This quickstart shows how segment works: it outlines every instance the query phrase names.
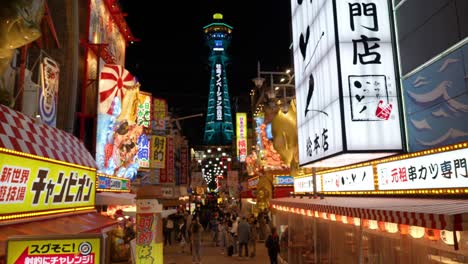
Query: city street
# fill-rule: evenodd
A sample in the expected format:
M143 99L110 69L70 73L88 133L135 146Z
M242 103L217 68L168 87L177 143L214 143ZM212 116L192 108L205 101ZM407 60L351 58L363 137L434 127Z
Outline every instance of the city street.
M222 254L221 247L217 247L213 246L209 232L205 230L204 234L204 238L202 242L201 256L202 264L220 264L241 263L245 264L256 263L269 263L269 259L268 257L266 248L262 242L257 242L257 247L256 256L253 258L243 258L236 256L230 257ZM189 253L181 253L180 246L173 243L171 246L164 246L164 264L187 264L192 263L191 253L188 248Z

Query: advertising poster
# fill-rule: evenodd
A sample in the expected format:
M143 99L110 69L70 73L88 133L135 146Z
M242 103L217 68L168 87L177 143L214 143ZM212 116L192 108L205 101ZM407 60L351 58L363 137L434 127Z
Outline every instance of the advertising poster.
M160 171L160 183L173 183L175 179L174 180L175 173L174 164L175 166L174 159L174 138L170 136L169 135L166 139L166 167Z
M55 127L56 125L57 107L58 97L59 79L60 69L58 63L52 59L48 57L44 57L40 67L41 85L39 92L39 111L38 111L42 121L48 125Z
M155 131L163 131L166 129L166 125L165 120L166 119L168 110L167 109L167 103L165 99L157 98L153 98L153 115L152 130Z
M136 256L135 263L139 264L154 263L163 263L163 245L162 222L161 217L157 213L162 211L162 206L158 204L157 199L138 199L137 202L136 229Z
M151 144L150 151L151 149L151 154L150 159L151 157L150 166L152 168L165 168L166 164L166 137L162 136L157 136L153 135L151 138Z
M138 140L143 132L143 127L137 124L139 84L129 72L119 65L105 64L100 75L98 101L98 109L96 151L96 160L98 167L98 172L108 175L131 179L135 178L139 167L138 158Z
M7 241L7 264L28 263L78 263L97 264L102 263L102 245L100 235L94 234L82 234L78 235L57 235L53 236L49 235L41 236L20 236L12 238Z
M96 175L95 171L81 168L68 166L4 153L0 153L0 215L16 213L80 207L89 206L93 206L95 201Z
M149 168L150 166L150 161L149 157L150 153L150 140L149 140L147 135L143 133L142 133L138 140L137 145L138 143L138 159L139 167L142 168Z

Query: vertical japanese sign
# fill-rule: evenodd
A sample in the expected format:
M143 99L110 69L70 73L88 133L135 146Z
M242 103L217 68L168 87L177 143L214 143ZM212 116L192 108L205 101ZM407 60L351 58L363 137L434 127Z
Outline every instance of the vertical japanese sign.
M152 103L152 98L151 94L146 93L142 92L139 92L138 97L138 105L137 120L137 124L146 128L150 128L150 125L152 118L151 119L152 113L151 105Z
M7 214L48 210L89 206L94 206L95 195L96 172L89 169L77 168L8 154L0 153L0 216Z
M150 146L151 154L151 159L150 163L151 168L165 168L166 164L166 137L162 136L157 136L153 135L151 138L151 148Z
M149 168L150 166L150 140L149 140L147 135L146 134L142 134L139 138L137 144L138 142L138 159L139 167L144 168Z
M377 164L378 185L380 190L397 190L420 189L458 188L468 186L468 167L467 165L468 149L461 149L451 151L413 158L406 159L392 162Z
M222 64L218 63L215 66L215 81L216 101L216 121L223 121L223 77L222 72L223 74Z
M162 226L162 219L159 213L162 211L162 206L158 204L157 199L138 199L136 203L137 207L136 222L136 252L135 261L137 264L156 263L163 263Z
M7 264L26 263L80 263L97 264L102 263L102 249L101 236L94 234L82 234L78 235L55 235L33 236L27 236L15 237L7 241Z
M166 128L166 124L165 120L167 116L167 103L165 99L157 98L153 98L153 115L152 130L155 131L164 131Z
M236 113L236 127L237 149L237 156L240 162L245 162L246 157L247 153L247 117L246 113Z
M39 90L39 113L43 122L50 126L56 127L57 106L59 82L59 75L60 71L58 63L48 57L44 57L40 67L41 84L41 88Z
M183 184L188 184L189 168L188 149L188 147L186 143L181 146L180 153L181 171L180 182L181 186Z
M169 135L166 139L166 164L164 169L161 169L160 174L160 183L173 183L175 179L174 178L175 174L174 167L174 138L170 136Z
M300 1L292 0L293 41L297 107L299 158L300 164L305 165L345 151L386 150L402 150L402 144L395 74L394 53L390 25L390 19L387 0L348 0Z

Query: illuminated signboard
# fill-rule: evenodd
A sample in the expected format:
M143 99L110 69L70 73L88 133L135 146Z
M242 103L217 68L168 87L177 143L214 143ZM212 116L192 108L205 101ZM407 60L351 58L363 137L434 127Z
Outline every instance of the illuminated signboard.
M149 129L152 118L152 111L151 106L152 102L152 98L151 94L146 93L142 92L139 92L138 99L137 124Z
M103 254L102 239L100 235L96 234L80 234L78 235L55 235L33 236L19 236L8 239L7 244L7 264L26 263L81 263L96 264L103 263Z
M237 148L237 156L240 162L245 162L245 161L247 154L247 117L246 113L236 113L236 126Z
M109 190L116 191L129 192L130 190L130 180L128 179L114 177L110 177L102 175L98 175L97 180L98 178L97 189L99 191L104 191Z
M166 137L162 136L157 136L153 135L151 138L151 149L150 147L151 153L151 165L150 163L151 168L165 168L166 147Z
M377 164L377 173L379 190L397 190L420 189L449 188L456 188L461 187L466 188L468 185L468 169L467 165L468 149L459 149L451 151L396 161Z
M149 168L150 166L150 141L147 136L146 134L141 134L141 135L138 139L138 159L139 167L144 168Z
M189 167L188 152L189 150L187 145L185 144L181 146L180 153L181 172L180 179L180 184L186 184L188 183L189 171Z
M40 67L41 83L41 87L39 90L39 114L43 122L50 126L56 127L57 106L58 100L59 79L60 69L58 63L52 59L48 57L44 57Z
M95 200L96 176L96 172L90 169L75 167L2 153L0 153L0 162L1 166L0 179L0 215L7 214L48 210L89 206L93 206Z
M258 184L259 180L259 177L254 177L249 179L248 180L248 188L256 188Z
M294 178L294 192L297 193L313 193L314 191L313 176L304 176L306 177ZM321 176L317 175L316 179L317 185L316 192L321 192Z
M125 60L126 42L115 21L113 21L111 14L104 2L107 0L92 0L90 1L89 32L89 42L99 44L106 43L106 48L114 63L118 64L122 66L125 64Z
M167 103L165 99L157 98L153 98L153 115L152 130L155 131L163 131L166 129L166 125L165 118L166 120L168 110L167 109Z
M352 151L372 151L395 152L402 149L401 129L394 58L395 54L392 41L391 25L387 0L365 1L361 0L345 1L301 1L291 0L292 14L293 44L296 89L299 160L301 165L309 165L314 162ZM323 166L339 166L369 158L361 153L353 156L354 160L336 158L333 163L324 163Z
M373 169L372 165L363 167L328 173L322 174L323 187L323 191L327 192L328 191L375 191Z
M216 121L223 121L223 79L222 72L223 74L222 64L218 63L215 66L215 78L216 106Z
M274 185L281 186L285 186L294 185L294 178L291 176L279 175L281 176L275 176L274 179Z
M117 65L106 64L101 71L100 75L98 101L98 106L96 150L96 161L99 173L131 179L136 176L139 166L137 157L135 157L138 153L138 139L143 132L143 126L137 125L137 112L139 89L139 85L131 74L122 67Z
M163 234L160 232L164 229L161 227L163 223L162 218L158 213L161 213L162 209L162 205L158 204L157 199L137 199L136 204L137 208L136 219L136 255L137 263L163 263Z
M174 139L171 135L166 138L166 153L165 151L166 157L166 161L165 168L161 169L160 172L160 183L173 183L175 179L174 178L175 174L174 165Z

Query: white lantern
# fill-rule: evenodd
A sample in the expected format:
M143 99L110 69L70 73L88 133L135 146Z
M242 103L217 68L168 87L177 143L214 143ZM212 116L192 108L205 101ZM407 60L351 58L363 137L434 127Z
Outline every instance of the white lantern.
M398 224L395 223L385 222L385 227L386 231L390 233L394 233L398 232Z
M378 228L378 224L376 220L369 220L369 228L372 230L374 230Z
M441 237L442 241L448 245L454 245L454 239L453 235L454 235L452 231L445 230L441 230ZM457 241L459 242L461 237L461 233L460 231L456 231Z
M415 238L421 238L423 237L425 233L425 229L422 227L414 226L410 226L409 232L412 237Z
M354 225L356 226L360 226L360 218L355 217L354 220Z

